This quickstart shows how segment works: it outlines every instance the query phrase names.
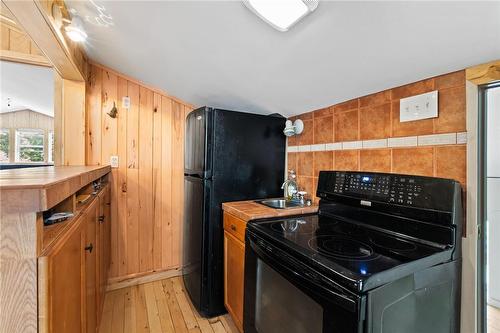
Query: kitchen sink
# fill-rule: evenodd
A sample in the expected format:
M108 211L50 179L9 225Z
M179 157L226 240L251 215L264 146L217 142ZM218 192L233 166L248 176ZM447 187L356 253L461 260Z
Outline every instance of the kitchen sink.
M293 201L288 201L283 198L278 198L280 199L269 199L259 200L255 201L255 202L266 206L271 208L280 209L284 209L298 207L302 207L302 206L299 202Z

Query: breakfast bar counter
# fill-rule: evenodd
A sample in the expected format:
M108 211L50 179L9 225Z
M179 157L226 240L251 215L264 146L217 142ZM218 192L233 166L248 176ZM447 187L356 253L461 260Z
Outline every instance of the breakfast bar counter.
M110 239L110 216L111 188L109 181L110 166L50 166L5 170L0 171L0 254L0 332L61 332L67 330L67 323L83 323L83 316L90 318L89 323L96 323L101 313L104 289L109 265ZM82 328L74 327L75 332Z

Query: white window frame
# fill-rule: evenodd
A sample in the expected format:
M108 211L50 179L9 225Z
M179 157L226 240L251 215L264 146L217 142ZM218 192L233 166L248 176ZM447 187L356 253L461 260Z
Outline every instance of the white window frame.
M9 145L7 154L8 160L6 161L0 161L0 164L5 164L10 163L12 159L11 152L11 145L12 145L10 133L10 129L8 128L0 128L0 133L6 133L9 141Z
M47 163L52 163L53 165L54 161L53 158L54 158L53 154L54 144L54 133L53 131L49 131L48 133L47 144ZM45 157L45 154L44 155Z
M45 142L46 138L45 131L42 129L16 129L15 134L15 163L40 164L46 163L46 153ZM20 150L21 146L20 141L20 133L26 133L29 132L38 134L42 134L43 140L42 145L24 145L21 147L35 147L42 148L44 159L43 161L20 161Z

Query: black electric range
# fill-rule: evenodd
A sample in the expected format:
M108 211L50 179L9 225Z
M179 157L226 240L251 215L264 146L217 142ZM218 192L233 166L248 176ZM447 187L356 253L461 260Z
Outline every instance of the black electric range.
M401 175L333 171L320 173L317 194L321 199L318 214L251 222L247 224L246 246L244 327L247 332L421 332L456 332L459 323L460 257L460 245L462 210L460 185L453 180Z

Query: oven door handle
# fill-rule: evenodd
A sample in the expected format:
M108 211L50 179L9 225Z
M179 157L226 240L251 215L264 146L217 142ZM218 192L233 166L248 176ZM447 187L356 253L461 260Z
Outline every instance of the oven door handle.
M319 297L334 303L351 312L358 311L360 301L360 297L337 292L341 287L321 274L293 259L281 250L268 245L262 247L253 240L248 239L251 247L260 258L272 266L271 267L276 270L287 278L293 277L299 282L301 286L313 285L314 289L310 287L306 288ZM324 284L328 284L332 287L327 289ZM286 261L287 266L283 265ZM331 290L336 289L337 291Z

